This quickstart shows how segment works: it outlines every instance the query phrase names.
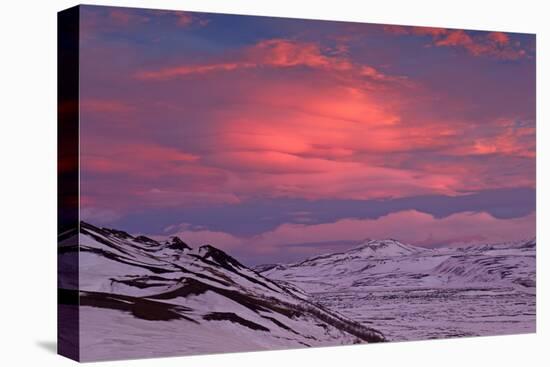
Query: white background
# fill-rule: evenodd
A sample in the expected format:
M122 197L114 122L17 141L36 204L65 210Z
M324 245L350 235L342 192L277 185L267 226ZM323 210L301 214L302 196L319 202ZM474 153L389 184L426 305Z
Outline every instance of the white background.
M70 365L75 363L55 355L56 316L56 12L77 4L73 1L47 0L32 3L28 1L3 2L0 45L1 98L0 163L0 364L5 366ZM537 335L474 338L271 352L246 353L99 363L97 366L287 366L313 365L328 366L357 364L375 366L405 365L410 366L531 366L548 365L549 331L548 271L545 267L548 262L549 186L548 160L549 142L548 112L549 92L549 28L545 1L400 0L356 1L348 0L316 1L296 0L208 0L180 1L113 0L87 2L91 4L117 5L248 14L414 25L435 26L537 33L537 73L538 77L537 130L538 187L537 200L538 280Z

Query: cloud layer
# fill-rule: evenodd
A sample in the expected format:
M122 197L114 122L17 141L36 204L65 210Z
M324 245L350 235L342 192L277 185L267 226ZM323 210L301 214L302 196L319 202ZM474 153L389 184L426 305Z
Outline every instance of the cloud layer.
M411 27L389 27L370 25L126 9L84 7L81 61L81 191L85 217L96 222L133 226L149 215L150 223L161 217L165 227L184 222L197 226L200 221L184 221L180 212L196 213L226 206L245 206L277 200L296 200L301 202L388 200L428 196L455 197L491 190L535 188L535 131L533 37L526 35ZM505 207L511 213L526 215L519 204ZM295 208L305 222L306 208ZM347 219L344 210L333 222ZM259 224L249 223L257 231L264 227ZM267 217L270 210L258 204ZM221 231L232 237L238 233ZM388 223L386 233L393 229Z
M240 254L248 263L258 263L297 260L320 252L318 245L324 243L320 251L332 251L343 250L357 245L367 238L387 238L389 233L393 233L391 237L407 243L425 247L435 247L476 243L493 243L525 239L533 236L533 228L534 214L514 219L497 219L486 213L462 212L438 219L428 214L412 210L392 213L377 219L342 219L332 223L318 224L304 224L290 223L281 225L273 230L251 237L239 237L228 233L196 228L185 224L168 229L195 246L206 243L214 243L230 252Z
M426 46L445 47L453 47L462 49L474 56L492 57L507 60L514 60L528 57L532 57L524 45L518 40L512 41L508 34L501 32L477 32L474 34L464 31L466 30L424 27L384 26L386 32L397 35L405 35L428 36L432 38L432 42Z

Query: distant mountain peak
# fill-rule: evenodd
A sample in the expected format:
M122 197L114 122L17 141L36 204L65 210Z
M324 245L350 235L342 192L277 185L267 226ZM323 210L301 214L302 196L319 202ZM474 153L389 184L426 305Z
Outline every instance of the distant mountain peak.
M184 251L185 250L191 250L191 247L177 236L174 236L170 237L169 241L165 242L169 245L167 247L171 249Z
M395 257L412 255L431 252L432 250L404 244L394 239L384 239L380 240L366 239L356 247L346 251L329 253L310 257L300 262L287 265L281 264L277 264L273 266L262 266L256 267L263 272L281 270L288 268L286 267L313 266L331 264L339 264L355 262L363 262L369 259L381 259Z
M365 246L374 247L388 247L397 245L398 246L408 246L397 240L392 238L388 238L386 239L367 239L362 242L358 247L367 247Z
M364 242L357 247L349 251L355 253L360 252L365 255L376 256L398 256L414 254L415 253L425 251L426 249L414 246L404 244L399 241L395 239L389 239L375 240L369 239Z
M202 259L213 261L219 265L229 270L234 270L234 268L240 269L244 267L240 262L223 251L211 245L207 244L199 247L199 254Z

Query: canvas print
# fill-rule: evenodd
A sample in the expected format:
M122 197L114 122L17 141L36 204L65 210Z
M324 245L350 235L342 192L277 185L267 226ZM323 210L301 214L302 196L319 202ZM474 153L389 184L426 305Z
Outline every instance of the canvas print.
M58 65L59 137L58 349L60 354L83 361L284 349L536 332L535 35L518 33L96 6L79 6L59 13Z

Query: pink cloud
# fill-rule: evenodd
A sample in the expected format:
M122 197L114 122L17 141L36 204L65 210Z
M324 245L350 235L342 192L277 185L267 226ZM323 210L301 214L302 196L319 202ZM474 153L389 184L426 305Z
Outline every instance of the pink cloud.
M438 47L451 47L462 48L472 55L477 56L487 56L496 58L513 60L522 58L527 56L527 52L518 44L511 44L509 35L502 32L483 32L483 34L472 35L466 31L441 28L425 27L389 26L384 26L384 31L388 33L400 36L407 35L427 36L431 37L433 42L429 44Z
M448 217L439 219L427 214L412 210L389 214L377 219L344 219L333 223L309 225L305 224L283 224L271 232L267 232L259 236L267 244L277 245L277 244L326 241L343 239L350 240L360 240L364 238L386 238L390 236L405 242L415 244L431 239L432 244L446 241L450 238L483 235L485 241L494 242L527 238L534 235L534 214L525 217L513 219L497 219L486 213L472 213L466 212L454 214ZM455 233L460 227L460 234Z
M154 197L164 203L195 204L192 193L203 199L206 193L220 192L225 195L212 195L212 201L229 202L257 196L282 197L364 199L432 194L454 195L464 191L499 187L534 186L534 180L524 174L506 174L506 179L498 180L505 172L488 168L485 163L447 160L443 163L413 159L418 152L433 152L454 157L491 154L505 156L529 157L529 148L519 149L521 141L514 141L517 131L509 130L498 121L488 121L481 130L466 119L443 119L427 118L417 111L430 111L434 97L422 87L397 76L383 73L377 68L352 63L340 56L325 56L317 45L277 39L263 42L235 53L230 61L213 60L200 65L184 65L141 72L141 77L152 78L153 87L165 83L177 83L180 76L193 74L206 86L222 77L214 71L224 71L223 83L217 82L204 93L200 89L193 91L197 99L226 101L221 108L202 109L201 124L175 124L170 128L183 136L195 136L190 152L199 147L201 155L180 157L182 153L172 148L159 151L159 147L136 142L137 153L116 149L103 156L101 144L90 149L88 169L97 173L121 172L143 183L130 193L152 206ZM183 105L172 119L184 121L189 105ZM276 79L261 73L266 67L279 69ZM157 112L162 113L171 107L169 98ZM165 177L171 183L162 185L154 177ZM294 73L298 67L307 67L307 71L300 70L299 80ZM254 77L243 78L243 74L233 74L237 69ZM442 34L437 30L431 29L429 34Z
M496 154L505 156L516 157L535 158L536 153L535 138L535 127L531 126L517 126L516 120L510 119L499 119L493 123L498 127L495 134L474 139L471 145L464 145L453 150L453 154L468 154L479 155Z
M282 39L272 39L260 42L247 51L252 59L258 60L260 64L281 67L306 66L314 68L319 68L335 70L349 70L352 66L348 60L342 57L330 57L323 54L319 46L314 43L306 43L298 42Z
M108 12L108 16L111 21L118 26L138 25L139 24L146 23L150 21L149 17L137 14L138 13L128 11L122 8L113 8Z
M383 30L388 33L398 35L406 35L410 34L421 35L429 35L435 37L440 36L445 34L449 31L445 28L433 27L423 27L411 26L389 25L383 26Z
M90 143L84 141L85 152L82 156L82 166L84 170L90 170L96 172L142 172L142 167L156 167L158 170L146 174L159 174L165 166L169 166L180 163L181 164L196 161L199 157L173 148L169 148L144 142L140 143L127 143L121 142L110 148L108 153L102 154L100 147L95 148L94 143Z
M231 203L258 197L365 199L437 194L455 195L462 192L504 187L535 186L534 176L513 168L529 164L519 159L534 158L534 131L503 124L500 120L473 121L462 113L469 105L428 89L417 82L389 72L387 68L364 64L351 59L344 53L333 53L316 43L284 39L265 40L220 56L211 56L200 63L186 63L126 71L132 84L126 101L84 99L83 109L102 113L100 121L109 135L115 128L125 110L124 129L116 132L132 145L121 148L116 140L106 141L105 135L89 131L88 140L83 143L84 169L98 177L95 187L110 187L116 173L124 177L125 190L106 190L95 193L104 202L93 205L132 207L188 206L203 203ZM441 43L438 47L464 47L472 36L438 28L404 29ZM459 113L434 114L443 105L450 106ZM507 45L501 35L491 35L492 43ZM149 99L159 93L161 100Z
M239 69L248 69L266 67L280 68L305 67L330 71L350 72L380 81L390 78L371 66L355 65L342 53L331 55L326 54L317 43L301 42L285 39L268 39L260 42L243 50L236 58L225 61L199 64L188 64L162 68L154 70L142 70L135 74L138 79L153 80L163 80L195 74L201 74L214 72L231 71Z
M168 68L152 71L142 71L137 73L136 76L141 79L152 79L161 80L193 74L200 74L221 71L230 71L238 69L255 67L257 65L250 63L237 63L231 62L229 63L222 63L202 65L196 65L190 66L188 65Z
M366 199L376 197L391 197L399 193L409 195L416 195L432 193L454 194L460 185L460 179L435 173L421 173L417 171L370 165L360 162L309 157L305 158L291 154L275 152L235 152L233 153L222 153L206 160L207 164L222 167L234 173L227 183L229 190L245 196L269 192L270 196L297 197L313 199L328 198Z
M185 28L194 27L201 27L206 26L209 22L209 20L198 13L189 12L183 11L159 10L149 10L148 13L153 17L169 17L175 19L175 25L179 27Z
M247 252L255 254L275 254L283 252L301 253L304 257L318 252L318 249L305 246L286 246L292 244L349 241L359 242L368 238L373 239L395 238L405 243L430 247L443 245L448 246L483 242L492 243L526 239L535 236L535 214L513 219L497 219L486 213L475 213L465 212L454 214L445 218L438 218L413 210L393 213L376 219L343 219L332 223L314 224L301 223L303 224L290 223L281 225L275 229L252 237L240 237L226 233L199 229L195 230L187 226L169 228L170 232L174 232L183 239L195 246L209 243L224 249L233 251L246 249Z
M227 173L220 169L200 164L200 156L182 150L153 144L147 141L135 142L110 141L105 137L98 139L92 135L87 135L81 139L81 162L80 169L84 177L94 177L94 179L84 179L81 188L82 206L91 220L99 220L104 213L106 218L114 218L131 209L179 207L225 203L232 204L240 202L235 194L220 190L226 180ZM108 150L104 149L105 145L109 146ZM116 208L116 210L110 210L106 208ZM110 185L114 181L117 185Z
M177 17L177 25L181 27L186 27L190 26L193 22L194 21L193 17L189 14L184 12L178 12L174 15Z
M491 40L497 44L504 45L509 43L510 41L509 36L506 34L502 32L490 32L487 37Z
M474 50L476 46L473 40L465 31L461 30L454 30L443 33L444 36L436 40L435 43L436 46L461 46L468 49Z

